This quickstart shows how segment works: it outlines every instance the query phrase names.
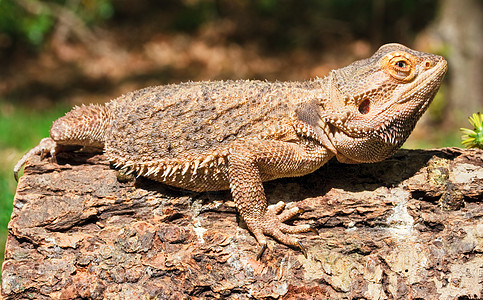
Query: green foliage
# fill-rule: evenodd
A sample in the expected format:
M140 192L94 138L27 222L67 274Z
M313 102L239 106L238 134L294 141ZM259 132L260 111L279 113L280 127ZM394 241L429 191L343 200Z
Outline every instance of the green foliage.
M0 170L0 267L3 260L4 248L8 231L7 227L9 222L12 211L12 205L14 194L15 189L15 185L13 182L13 178L11 174L7 174L6 170Z
M108 19L112 17L114 13L114 8L110 0L84 0L80 2L83 4L79 6L73 11L80 15L83 20L85 20L89 24L94 24L100 21Z
M13 177L11 174L7 174L6 170L0 170L0 267L3 260L4 248L6 239L8 232L7 226L12 212L12 206L15 188Z
M7 174L3 174L3 171L0 175L0 191L1 189L0 198L0 231L6 231L8 223L10 219L10 215L12 211L12 201L14 194L12 191Z
M43 41L45 33L46 33L52 29L53 21L50 17L44 14L33 15L28 13L14 1L10 0L0 0L0 31L14 39L18 37L21 37L25 39L30 43L34 45L38 45Z
M80 22L90 27L113 17L116 11L121 10L121 17L140 19L141 23L149 20L168 16L172 29L184 31L193 31L216 19L232 20L236 26L231 38L241 40L255 36L260 38L267 48L276 49L298 47L323 46L333 38L356 36L360 38L381 39L377 42L411 39L411 35L428 24L436 10L437 2L428 0L422 1L411 0L405 1L394 0L380 1L337 0L323 1L318 0L294 1L259 0L255 1L209 0L159 1L150 2L131 0L122 1L102 0L80 0L76 1L54 0L0 0L0 35L5 35L14 41L19 40L38 47L42 45L50 33L67 19L77 19L69 26L75 26Z
M187 3L183 8L179 10L175 19L173 23L174 28L178 30L186 31L190 31L194 30L198 28L204 23L215 18L217 15L216 6L214 1L195 1L192 3Z
M53 0L49 1L29 0L0 0L0 34L8 36L10 40L15 41L26 42L34 47L38 47L42 45L47 37L62 20L75 18L87 25L92 25L102 20L110 18L114 12L112 4L109 0L94 0L72 1Z
M474 127L473 130L465 128L460 128L463 134L461 138L462 140L462 144L469 148L476 148L483 149L483 115L479 112L473 114L469 119L470 124Z
M32 110L21 108L6 104L2 105L0 101L0 149L13 148L22 152L29 149L37 144L41 138L48 136L50 127L53 121L69 110L66 105L60 105L48 110Z

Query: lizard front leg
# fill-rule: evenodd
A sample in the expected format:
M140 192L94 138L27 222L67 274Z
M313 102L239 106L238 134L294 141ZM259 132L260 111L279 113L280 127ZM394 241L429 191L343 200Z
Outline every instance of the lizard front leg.
M267 246L265 235L271 236L280 242L290 246L300 248L306 257L306 250L298 240L289 234L305 232L313 230L309 225L302 225L292 226L282 223L301 211L296 207L281 212L284 208L284 203L280 202L268 208L262 181L281 177L298 176L312 171L322 165L331 157L325 148L319 148L314 151L308 151L297 144L274 141L265 141L260 144L254 143L239 144L232 148L230 152L228 170L231 192L237 208L250 230L261 245L261 249L256 258L260 258Z

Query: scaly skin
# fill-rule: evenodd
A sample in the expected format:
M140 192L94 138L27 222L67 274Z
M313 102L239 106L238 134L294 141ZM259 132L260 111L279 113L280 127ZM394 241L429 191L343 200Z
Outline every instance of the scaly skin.
M250 230L261 245L260 257L266 247L266 234L287 245L300 248L305 253L305 249L292 234L312 230L308 225L290 226L282 223L300 212L296 207L284 211L284 202L268 208L262 182L283 177L301 176L312 172L335 156L340 162L353 163L376 162L387 158L403 144L436 93L446 70L446 61L440 56L419 52L397 44L388 44L380 48L373 56L332 72L325 78L302 82L223 81L217 82L192 82L175 85L151 87L129 93L111 101L104 106L94 105L77 107L53 123L50 133L51 137L44 139L18 162L14 169L15 176L30 156L45 152L55 155L64 146L76 145L103 148L107 157L115 166L148 178L186 189L201 191L230 189L237 208Z

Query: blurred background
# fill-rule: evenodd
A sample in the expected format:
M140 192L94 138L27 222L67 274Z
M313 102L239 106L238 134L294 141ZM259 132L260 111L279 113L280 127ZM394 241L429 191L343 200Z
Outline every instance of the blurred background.
M477 0L364 0L250 0L167 0L159 1L137 0L0 0L0 252L2 256L16 185L12 172L13 166L22 155L46 136L53 121L74 106L83 103L103 103L126 92L147 86L185 81L234 79L301 80L324 76L332 69L344 66L357 59L368 57L384 43L399 42L418 50L442 55L449 60L449 71L438 95L404 147L419 148L461 146L459 127L470 127L466 117L483 108L483 1Z

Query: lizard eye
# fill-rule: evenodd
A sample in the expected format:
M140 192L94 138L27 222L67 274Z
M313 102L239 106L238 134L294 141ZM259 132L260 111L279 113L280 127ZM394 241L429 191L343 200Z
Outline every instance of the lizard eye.
M401 69L405 69L407 67L407 63L403 60L400 60L395 62L395 66Z
M387 57L385 61L385 69L393 78L407 82L413 79L415 74L415 69L410 57L402 54L394 54Z

